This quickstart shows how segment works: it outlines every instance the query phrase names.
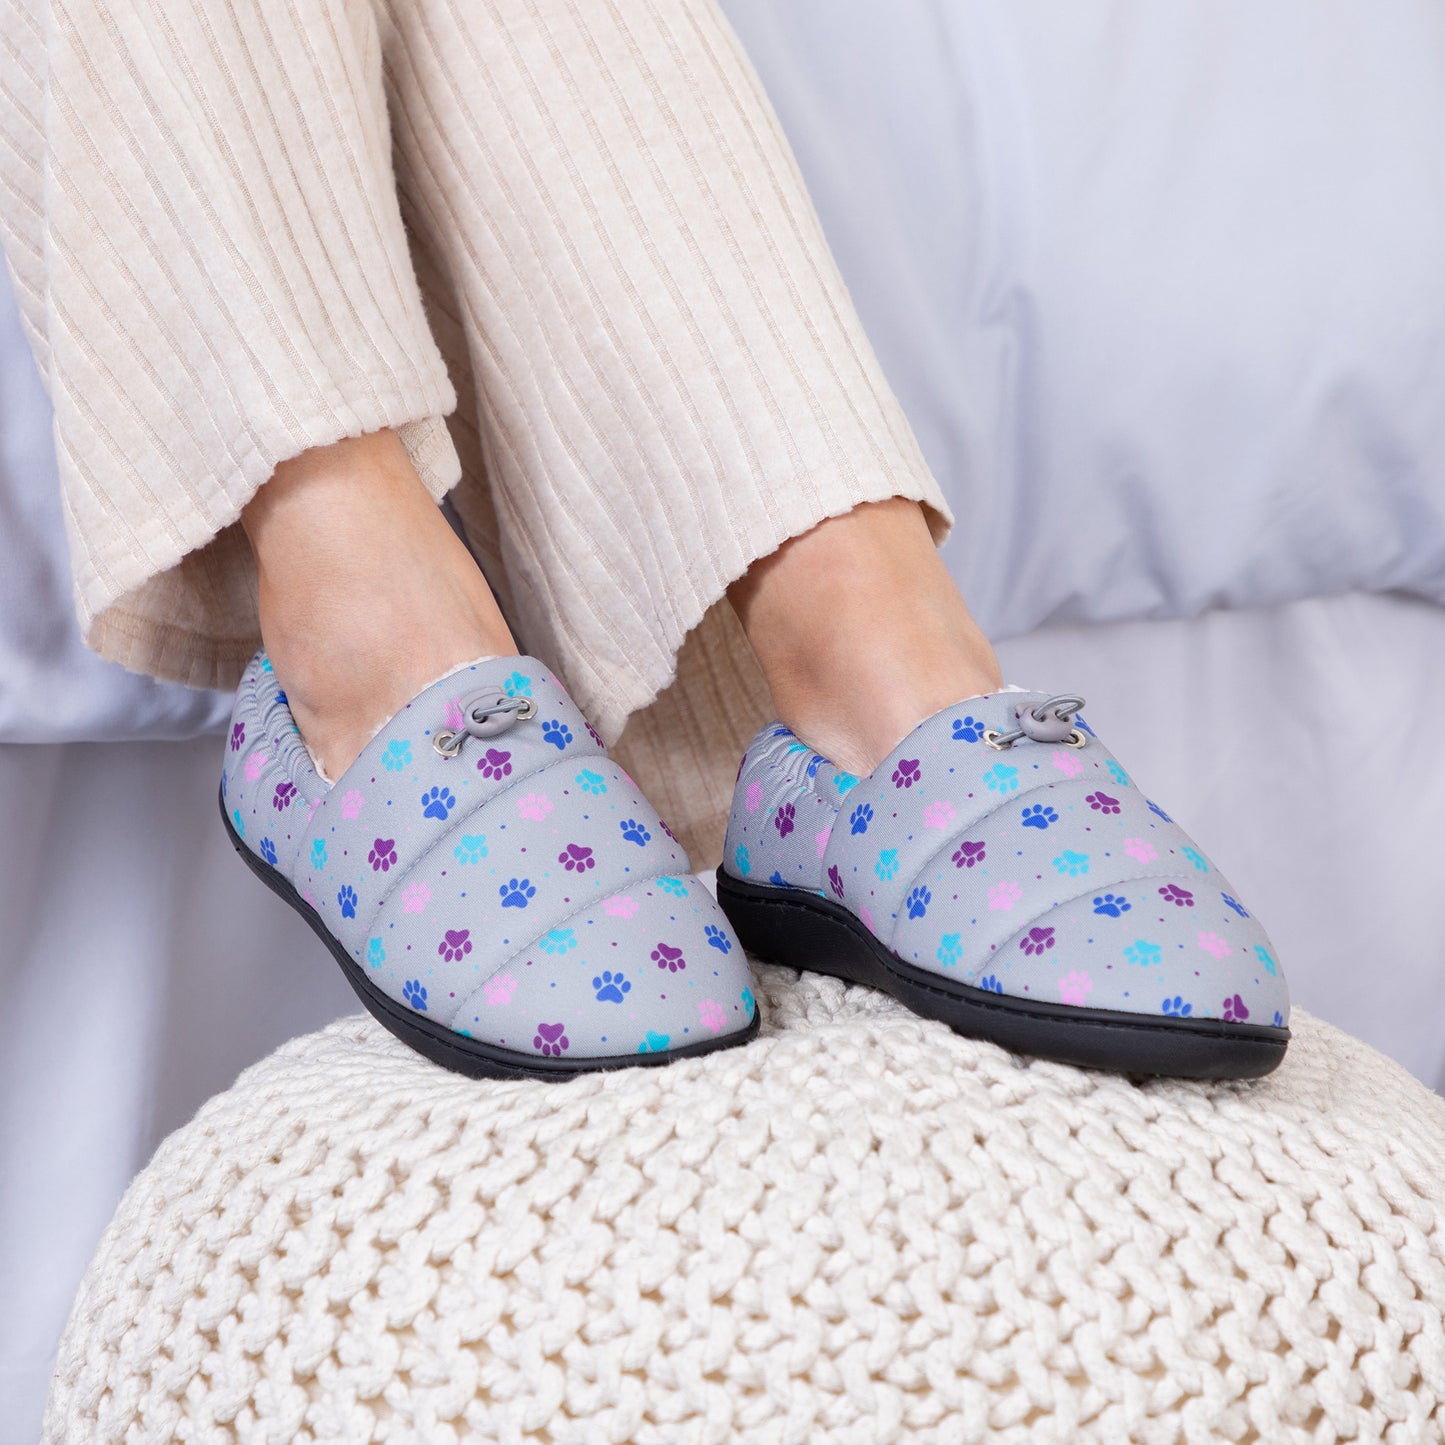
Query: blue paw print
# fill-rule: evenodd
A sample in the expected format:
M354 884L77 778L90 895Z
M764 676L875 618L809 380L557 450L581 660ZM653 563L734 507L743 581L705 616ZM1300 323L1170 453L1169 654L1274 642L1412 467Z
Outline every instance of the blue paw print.
M1113 758L1106 760L1106 765L1115 783L1120 786L1130 786L1129 778L1123 769Z
M754 997L750 988L746 987L741 992L740 999L746 1011L749 1018L751 1018L756 1008Z
M1164 821L1169 822L1173 821L1171 817L1166 813L1154 802L1148 800L1148 806L1151 811Z
M392 772L399 772L411 762L412 755L409 740L397 739L390 742L383 756L383 764L386 770Z
M787 888L792 886L781 874L778 870L774 870L773 874L769 877L769 882L774 886Z
M1244 908L1230 895L1222 893L1221 896L1224 903L1241 917L1246 919L1250 916Z
M736 847L734 856L736 870L740 876L747 877L751 869L749 850L746 845L740 844Z
M1273 1024L1277 1027L1282 1027L1284 1023L1284 1018L1281 1012L1276 1010L1273 1016Z
M337 900L343 917L352 919L356 916L358 900L355 890L349 885L345 885L338 891Z
M244 839L245 835L245 823L238 808L233 811L232 819L233 825L238 837Z
M228 790L228 773L227 769L223 768L221 780L221 796L223 800L226 798Z
M962 957L961 935L956 932L943 935L940 940L936 955L938 961L945 966L951 967L956 965Z
M456 798L448 788L434 786L421 796L423 816L445 821L456 804Z
M1267 949L1255 945L1254 950L1259 960L1271 976L1276 975L1277 971L1277 964Z
M1019 786L1017 768L1000 762L995 764L982 775L990 791L1005 793L1016 791Z
M263 838L260 845L261 854L266 862L271 866L275 866L277 861L277 854L273 842L268 838Z
M563 721L553 719L543 723L542 733L544 740L554 745L560 750L564 750L573 739L573 735L570 729Z
M506 692L510 697L531 696L532 687L530 678L519 671L515 671L508 676L503 685Z
M607 785L602 775L588 769L584 769L577 774L575 781L585 792L595 795L605 794L608 790Z
M484 857L488 855L488 848L485 835L479 834L462 835L452 854L458 863L466 865L476 864Z
M1023 809L1021 816L1023 826L1036 828L1042 830L1046 829L1052 824L1058 821L1058 815L1055 809L1043 804L1034 804Z
M954 719L952 723L952 736L954 740L964 741L972 743L979 741L983 738L985 727L982 722L969 715L961 719Z
M643 1041L638 1047L637 1052L642 1053L654 1052L658 1053L666 1051L670 1042L670 1036L652 1030L648 1030Z
M732 942L721 928L713 924L708 924L704 930L708 945L713 947L725 955L731 952Z
M641 823L634 819L630 818L620 823L621 836L627 841L643 846L650 842L651 835L648 829Z
M278 690L276 694L276 701L282 706L289 706L289 701L285 690Z
M1131 963L1144 968L1162 962L1162 950L1160 946L1143 940L1137 940L1123 950L1126 959Z
M885 849L880 851L879 857L874 870L880 880L889 881L895 876L898 870L898 849Z
M907 903L908 917L913 918L921 918L926 914L927 908L932 898L931 891L925 886L920 885L912 890L908 896Z
M320 871L325 868L327 861L327 847L325 839L315 839L312 844L310 856L312 871Z
M1060 874L1072 877L1089 873L1090 859L1088 854L1066 849L1062 854L1052 860L1052 865Z
M632 986L622 972L605 971L599 976L593 978L592 983L597 1001L621 1003L627 993L631 991Z
M856 806L850 816L850 830L853 835L865 834L874 815L870 805L863 803Z
M368 942L367 958L369 963L372 967L379 967L386 959L386 953L382 939L378 937L371 937Z
M1117 917L1130 910L1132 906L1124 896L1107 893L1093 899L1093 911L1097 914L1113 917Z
M978 981L978 988L997 994L1003 994L1003 986L996 976L991 974L985 976Z
M836 788L840 795L845 794L858 784L859 778L851 773L841 772L836 774L833 781Z
M403 988L403 996L406 1003L417 1011L427 1011L427 989L417 980L407 980Z
M809 763L806 772L806 776L810 779L814 778L819 766L824 760L820 754L814 754Z
M1186 846L1181 849L1182 854L1192 863L1195 868L1201 871L1208 872L1210 867L1201 853L1193 847Z
M540 940L540 947L548 954L564 954L577 945L574 930L570 928L552 928Z
M674 877L664 875L658 877L655 881L662 890L672 896L681 898L687 896L688 890L681 880Z
M1177 1017L1189 1017L1192 1012L1192 1004L1185 1001L1181 995L1177 995L1171 998L1164 999L1162 1005L1162 1014Z
M498 888L502 907L525 908L536 893L536 889L527 878L513 878Z

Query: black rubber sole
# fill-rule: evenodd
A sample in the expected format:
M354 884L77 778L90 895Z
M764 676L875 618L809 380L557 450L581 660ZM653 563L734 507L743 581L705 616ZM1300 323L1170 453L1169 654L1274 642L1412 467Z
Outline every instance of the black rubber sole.
M919 1015L945 1023L962 1035L991 1041L1013 1051L1077 1065L1133 1074L1202 1079L1250 1079L1269 1074L1283 1059L1289 1038L1289 1029L1218 1021L1154 1017L1017 999L975 988L917 968L894 955L844 906L811 893L736 880L719 869L717 876L718 899L746 950L766 960L872 987L891 995Z
M656 1067L745 1043L758 1035L761 1019L756 1003L750 1025L740 1032L660 1052L579 1059L539 1058L467 1038L389 998L376 987L325 926L324 922L282 875L251 852L238 837L226 809L224 798L219 798L221 814L232 845L254 874L305 919L339 964L349 983L368 1012L386 1029L412 1049L443 1068L474 1078L564 1080L588 1073L631 1067Z

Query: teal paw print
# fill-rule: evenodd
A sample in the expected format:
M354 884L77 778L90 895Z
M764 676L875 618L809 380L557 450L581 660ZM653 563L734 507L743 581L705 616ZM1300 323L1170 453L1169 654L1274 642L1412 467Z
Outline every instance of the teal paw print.
M273 673L273 666L269 656L262 658L261 666L261 670L266 673Z
M747 1014L750 1020L756 1010L756 1005L754 997L750 988L746 987L741 992L740 999Z
M641 1054L650 1053L660 1053L666 1051L670 1043L670 1036L649 1029L636 1051Z
M368 942L367 961L373 967L379 967L386 959L386 953L382 939L378 937L371 937Z
M1114 759L1107 759L1106 765L1115 783L1120 786L1130 786L1129 778L1120 765Z
M549 954L565 954L577 945L574 930L570 928L553 928L540 938L540 949Z
M245 823L238 808L233 811L232 819L234 827L238 837L244 839L245 835Z
M1066 849L1052 860L1052 865L1058 873L1072 877L1088 874L1090 866L1090 859L1088 854Z
M315 839L312 844L310 856L312 871L321 871L326 867L327 859L327 845L325 839Z
M740 876L746 878L751 870L749 851L746 845L738 844L734 856L736 870Z
M1162 962L1162 950L1160 946L1144 940L1137 940L1123 950L1126 959L1131 963L1141 967L1147 967Z
M532 694L532 686L531 679L519 671L513 671L504 682L504 689L510 697L525 696L529 698Z
M603 795L609 790L603 776L589 769L584 769L576 775L575 781L583 791L593 795Z
M879 879L883 881L891 880L897 873L899 864L898 855L898 849L882 849L874 870Z
M841 772L834 775L834 785L840 795L844 795L859 783L859 778L851 773Z
M680 898L688 896L688 891L685 885L679 879L669 876L660 876L655 880L657 885L665 892L672 896Z
M403 739L394 739L388 745L383 757L383 767L390 772L399 772L411 763L412 755L410 741Z
M983 774L987 787L992 791L1004 794L1018 790L1018 769L1013 766L1000 762L995 764Z
M940 940L936 955L938 962L947 967L956 966L962 956L961 934L955 932L943 935Z
M459 864L474 865L489 854L485 835L480 834L474 835L468 834L462 836L453 851L453 856Z
M1254 950L1260 962L1271 976L1277 975L1277 964L1267 949L1256 945Z
M1181 849L1182 854L1192 863L1195 868L1201 871L1208 872L1210 867L1200 852L1192 847L1186 846Z

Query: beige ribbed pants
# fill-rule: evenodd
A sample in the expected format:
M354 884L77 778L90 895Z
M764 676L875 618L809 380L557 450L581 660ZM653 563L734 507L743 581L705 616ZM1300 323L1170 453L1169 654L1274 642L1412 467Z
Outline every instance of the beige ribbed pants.
M736 39L711 0L0 0L0 227L23 315L51 396L79 616L90 646L129 667L199 686L231 686L259 640L253 562L236 518L281 460L344 437L395 427L433 496L448 494L521 646L550 662L622 754L702 866L717 859L735 761L747 736L766 719L766 690L723 592L753 561L825 517L895 494L926 502L936 535L949 524L945 505L860 328L778 124Z

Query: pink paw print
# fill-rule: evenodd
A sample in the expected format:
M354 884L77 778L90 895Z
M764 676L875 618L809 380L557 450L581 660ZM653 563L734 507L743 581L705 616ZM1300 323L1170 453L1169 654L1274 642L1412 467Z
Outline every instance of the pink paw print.
M359 814L364 804L364 796L357 790L353 788L348 791L342 799L341 808L343 817L349 820L354 820Z
M403 912L410 914L423 912L432 898L430 887L421 881L408 885L402 892Z
M827 828L815 834L815 843L817 855L820 859L823 857L826 851L827 844L831 835L831 828Z
M873 932L874 926L874 919L870 909L866 904L858 906L858 914L860 919L869 930Z
M1070 778L1078 776L1083 770L1083 764L1076 756L1061 749L1055 749L1051 755L1053 764L1056 768Z
M702 1001L699 1005L699 1014L702 1025L715 1034L721 1030L726 1018L725 1012L721 1006L712 999Z
M1002 911L1011 910L1020 899L1022 890L1018 883L1011 881L1003 881L993 885L988 892L988 905L991 910Z
M1061 1001L1064 1005L1083 1006L1094 984L1086 972L1073 971L1058 981Z
M762 796L762 787L760 782L754 781L748 786L745 802L746 810L750 813L757 811L761 804Z
M444 711L444 721L446 728L454 732L463 728L465 719L462 712L459 699L448 699Z
M244 767L244 773L247 781L254 781L260 777L266 762L258 750L247 757Z
M956 811L951 803L946 800L936 800L928 805L924 810L923 816L924 826L931 829L942 829L947 827L952 821L956 815Z
M553 805L547 795L543 794L530 793L518 802L518 811L521 817L529 820L540 821L544 820L553 809Z
M503 973L490 978L484 985L483 991L488 1007L501 1007L509 1004L517 986L517 980L510 974Z
M1229 945L1213 931L1201 931L1198 935L1198 941L1200 948L1208 952L1218 959L1230 955L1232 951Z
M639 905L633 898L625 895L615 895L603 900L603 912L610 916L629 919L635 915Z
M1134 838L1126 838L1124 843L1125 851L1132 857L1141 862L1148 862L1154 860L1157 856L1157 852L1153 845L1142 839Z

